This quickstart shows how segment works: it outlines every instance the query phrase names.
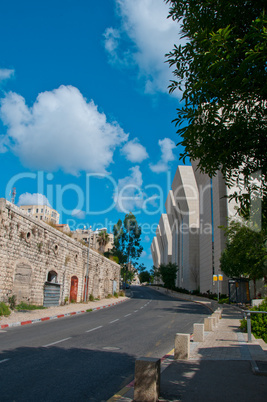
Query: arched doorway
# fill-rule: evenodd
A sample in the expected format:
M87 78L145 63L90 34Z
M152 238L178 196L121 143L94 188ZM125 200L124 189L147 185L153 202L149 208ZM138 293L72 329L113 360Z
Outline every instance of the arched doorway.
M44 307L58 306L59 305L60 297L60 284L56 283L58 282L58 276L56 271L52 270L48 272L47 276L47 280L44 285L44 299L43 303Z
M99 296L99 280L98 275L95 275L93 281L93 294L94 298L98 298Z
M17 302L26 301L24 302L28 302L30 301L31 289L31 283L32 269L30 265L25 262L21 262L16 265L15 272L13 288L13 294L16 295L17 301Z
M70 302L77 302L78 286L78 280L77 276L72 276L71 279L70 297Z
M108 296L109 292L109 282L110 282L108 278L106 278L104 282L104 292L105 296Z

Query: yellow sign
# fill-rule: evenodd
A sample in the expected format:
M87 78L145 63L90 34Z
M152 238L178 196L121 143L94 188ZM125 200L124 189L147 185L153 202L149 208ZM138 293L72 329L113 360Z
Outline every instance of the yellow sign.
M222 281L223 281L223 275L219 274L220 275L213 275L213 281L219 281L217 280Z

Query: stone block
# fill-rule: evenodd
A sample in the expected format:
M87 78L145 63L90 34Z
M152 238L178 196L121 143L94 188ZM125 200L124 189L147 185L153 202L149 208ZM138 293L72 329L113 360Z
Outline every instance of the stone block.
M214 313L213 312L212 317L215 317L216 321L216 326L218 323L220 318L220 314L218 313Z
M213 314L211 317L213 324L213 330L215 328L217 324L217 320L215 316L214 318Z
M213 331L213 321L212 317L207 317L209 318L205 318L204 321L204 331Z
M204 340L204 324L196 323L193 326L193 338L194 342L203 342Z
M134 397L134 401L139 402L154 402L158 401L160 390L160 359L154 358L150 358L142 357L137 359L135 363L135 374Z
M190 334L185 334L177 333L175 337L175 343L174 354L174 358L177 360L186 360L189 358L190 354Z

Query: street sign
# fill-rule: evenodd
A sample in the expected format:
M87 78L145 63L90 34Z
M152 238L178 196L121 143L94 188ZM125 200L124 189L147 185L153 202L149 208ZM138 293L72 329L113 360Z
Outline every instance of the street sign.
M220 275L213 275L213 281L215 281L215 282L219 280L219 281L223 281L223 275L219 274Z

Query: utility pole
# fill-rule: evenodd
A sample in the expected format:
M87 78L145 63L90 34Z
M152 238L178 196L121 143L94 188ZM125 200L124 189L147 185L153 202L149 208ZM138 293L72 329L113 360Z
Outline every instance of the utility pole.
M15 204L16 188L15 187L12 188L12 192L11 203L14 204Z
M90 247L91 231L91 227L90 225L89 232L88 248L87 259L87 265L85 281L85 293L84 300L86 303L88 296L88 283L89 267L89 255Z

